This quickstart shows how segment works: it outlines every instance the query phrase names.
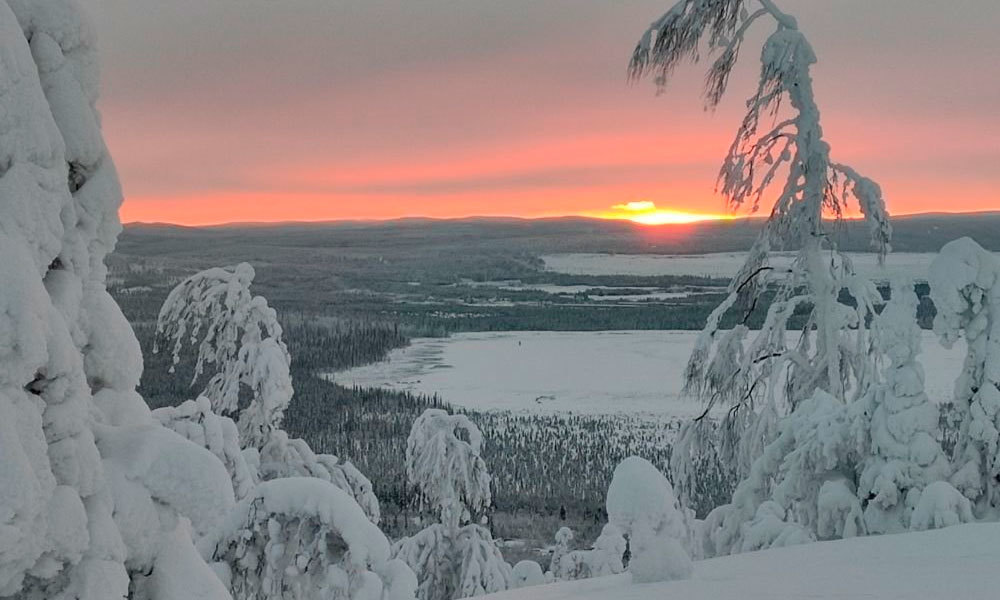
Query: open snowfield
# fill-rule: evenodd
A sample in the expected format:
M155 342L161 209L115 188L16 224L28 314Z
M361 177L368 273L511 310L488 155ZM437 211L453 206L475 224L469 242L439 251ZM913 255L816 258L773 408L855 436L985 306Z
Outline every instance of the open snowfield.
M386 361L333 374L334 380L344 386L383 387L423 394L436 394L451 404L483 411L568 412L592 414L649 414L667 417L684 417L699 413L700 404L679 397L683 371L698 331L617 331L613 332L494 332L457 334L449 338L418 338L410 346L393 351ZM955 376L959 373L966 349L961 342L949 351L940 346L932 332L924 331L923 359L927 373L927 391L934 402L950 398Z
M572 253L544 255L545 269L556 272L580 275L693 276L720 278L731 278L746 260L746 252L736 253L719 253L695 255L619 254L602 254ZM884 267L879 265L875 253L848 253L859 275L878 280L887 280L891 276L903 276L917 280L925 280L935 253L893 253L888 256ZM790 265L793 254L776 254L771 264L778 269L786 268Z
M895 600L986 600L999 597L1000 584L1000 523L964 525L926 532L858 538L768 550L696 562L693 577L687 580L646 584L632 584L629 574L519 589L487 597L493 600L711 600L728 599L751 600L844 600L848 599Z

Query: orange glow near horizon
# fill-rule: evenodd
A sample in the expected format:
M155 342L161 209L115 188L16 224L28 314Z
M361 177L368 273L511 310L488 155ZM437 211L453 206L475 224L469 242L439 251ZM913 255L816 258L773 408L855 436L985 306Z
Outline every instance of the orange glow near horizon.
M646 200L630 202L613 206L612 211L592 215L600 218L618 220L628 220L645 225L675 225L688 224L706 221L729 220L737 217L730 215L708 214L658 208L654 202Z

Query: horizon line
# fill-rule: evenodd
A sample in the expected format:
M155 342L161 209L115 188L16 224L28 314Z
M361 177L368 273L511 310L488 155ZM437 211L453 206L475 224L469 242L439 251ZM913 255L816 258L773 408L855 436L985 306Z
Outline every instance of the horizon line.
M195 229L204 228L283 226L303 225L362 224L388 223L408 221L429 221L436 222L488 220L535 221L576 219L598 221L618 221L628 223L640 228L687 227L704 224L742 222L754 220L766 220L768 216L751 214L720 218L709 217L701 220L685 223L662 223L650 224L642 223L626 217L605 217L582 214L547 215L536 216L471 214L462 216L446 217L411 215L388 217L335 218L331 219L267 221L229 221L198 224L186 224L167 221L133 221L123 222L122 226L166 226ZM890 219L941 216L957 216L1000 215L1000 208L980 211L936 211L905 213L890 215ZM848 216L838 220L846 221L862 221L864 216ZM838 219L827 219L833 222Z

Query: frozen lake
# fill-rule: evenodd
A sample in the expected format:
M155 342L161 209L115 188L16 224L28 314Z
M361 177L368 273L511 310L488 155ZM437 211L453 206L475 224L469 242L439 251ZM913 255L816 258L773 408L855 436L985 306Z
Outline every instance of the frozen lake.
M333 374L334 380L344 386L383 387L423 394L437 394L449 404L480 410L605 414L624 413L674 417L700 414L700 404L680 397L683 370L697 333L692 331L620 331L616 332L495 332L458 334L448 338L418 338L407 347L393 351L386 361ZM937 402L951 397L952 384L964 358L964 344L948 350L940 346L932 332L924 332L924 359L928 393Z
M700 276L718 278L731 278L743 264L747 256L745 252L692 255L632 254L601 254L571 253L546 255L542 257L546 270L577 275ZM857 273L872 279L883 280L892 275L900 275L919 280L925 280L931 263L936 253L893 253L887 256L885 266L879 266L875 253L847 253L853 262ZM788 253L777 253L771 264L777 268L787 268L791 263L792 255Z

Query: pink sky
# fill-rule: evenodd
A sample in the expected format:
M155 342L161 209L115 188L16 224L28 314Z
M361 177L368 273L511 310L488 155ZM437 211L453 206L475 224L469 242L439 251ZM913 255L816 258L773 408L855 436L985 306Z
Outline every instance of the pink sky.
M669 6L666 1L637 0L626 3L592 0L347 1L197 0L85 0L95 7L105 63L102 109L106 134L126 191L123 220L204 223L422 216L599 214L626 202L651 201L661 208L698 213L723 213L722 200L713 193L715 174L741 116L742 102L750 94L756 67L756 46L748 43L724 104L714 113L703 112L700 89L705 64L682 68L665 95L657 96L652 84L625 85L625 68L632 46L646 24ZM947 8L929 0L783 1L782 7L797 14L820 59L814 74L825 130L837 161L849 163L880 182L893 213L1000 209L1000 79L993 75L1000 52L1000 4L994 0L963 0Z

